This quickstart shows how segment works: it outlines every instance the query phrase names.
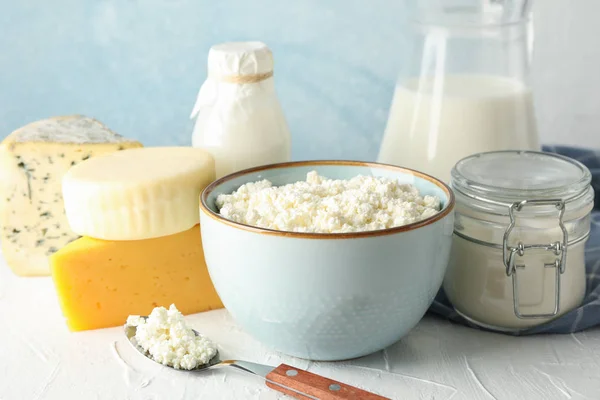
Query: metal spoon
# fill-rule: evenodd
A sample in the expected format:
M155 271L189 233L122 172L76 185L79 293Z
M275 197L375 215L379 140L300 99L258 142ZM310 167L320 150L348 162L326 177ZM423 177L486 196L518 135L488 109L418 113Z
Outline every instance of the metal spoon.
M228 366L264 378L268 387L286 394L298 399L323 400L346 400L350 399L371 400L391 400L386 398L343 383L332 380L285 364L281 364L275 368L271 366L244 361L234 360L225 360L221 361L218 353L206 364L200 365L190 371L199 371ZM126 337L135 349L148 358L155 361L151 356L139 346L135 338L137 327L125 324L124 328ZM198 332L194 330L195 335L200 336ZM143 319L148 319L144 315Z

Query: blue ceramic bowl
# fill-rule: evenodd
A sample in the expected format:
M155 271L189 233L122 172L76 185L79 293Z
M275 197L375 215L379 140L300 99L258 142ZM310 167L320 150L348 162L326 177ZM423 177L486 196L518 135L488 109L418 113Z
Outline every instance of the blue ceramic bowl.
M270 165L243 171L221 178L206 188L201 197L200 215L203 246L209 272L218 294L233 317L247 332L265 344L285 354L313 360L338 360L354 358L378 351L396 342L410 331L424 315L441 285L448 261L453 229L454 196L449 188L439 180L413 170L373 163L346 161L309 161ZM235 223L219 215L214 202L219 194L229 194L245 183L267 179L278 185L305 180L307 173L314 170L327 178L348 179L358 175L368 175L392 178L415 185L423 195L436 195L442 199L443 208L438 214L417 223L380 231L341 234L316 234L275 231Z

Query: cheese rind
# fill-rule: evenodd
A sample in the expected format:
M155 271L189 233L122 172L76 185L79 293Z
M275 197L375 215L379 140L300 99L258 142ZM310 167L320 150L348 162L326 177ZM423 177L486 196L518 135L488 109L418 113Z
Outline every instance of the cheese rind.
M127 139L113 132L101 123L91 118L79 116L56 117L31 123L15 131L5 138L0 145L0 240L2 247L2 253L9 266L18 276L41 276L50 274L47 257L79 236L70 229L65 215L61 185L64 174L74 165L93 157L134 147L142 147L141 143Z
M44 143L85 144L122 143L128 143L132 141L108 129L104 124L97 120L92 118L80 115L73 115L71 116L59 116L33 122L13 132L5 141L15 143L38 142Z
M72 168L63 178L63 193L67 217L72 230L81 235L107 240L139 240L167 236L189 229L200 222L198 209L200 192L215 178L214 160L209 153L201 149L186 147L151 147L125 151L91 159Z
M204 259L199 224L192 228L177 234L151 239L132 241L107 241L83 237L69 244L50 257L52 274L63 313L71 330L78 331L124 325L129 315L149 315L155 307L175 304L184 315L223 307L210 279Z

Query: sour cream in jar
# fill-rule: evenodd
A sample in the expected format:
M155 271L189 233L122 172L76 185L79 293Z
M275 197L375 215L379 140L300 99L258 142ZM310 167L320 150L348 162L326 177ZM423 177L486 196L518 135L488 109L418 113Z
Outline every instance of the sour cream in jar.
M585 277L584 246L589 235L594 196L590 172L582 163L556 154L528 151L501 151L477 154L460 160L452 170L452 187L456 196L456 211L454 235L451 256L443 287L457 312L478 325L500 330L515 331L536 326L555 318L579 306L585 294Z

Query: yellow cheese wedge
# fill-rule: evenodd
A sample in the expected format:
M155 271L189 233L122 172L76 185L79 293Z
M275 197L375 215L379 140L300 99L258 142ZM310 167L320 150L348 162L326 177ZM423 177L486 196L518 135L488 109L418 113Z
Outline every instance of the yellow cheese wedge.
M208 275L202 248L199 225L186 231L158 238L130 241L108 241L83 237L67 245L50 257L51 270L62 310L70 330L78 331L123 325L130 314L148 315L154 307L175 304L184 315L223 307Z

